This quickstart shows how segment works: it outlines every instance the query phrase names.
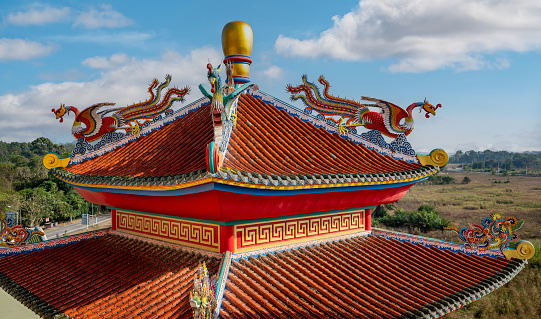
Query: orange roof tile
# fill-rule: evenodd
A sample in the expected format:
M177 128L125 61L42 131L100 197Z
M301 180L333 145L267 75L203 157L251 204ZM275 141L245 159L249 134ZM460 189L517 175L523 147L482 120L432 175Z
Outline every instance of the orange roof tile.
M283 175L374 173L385 173L406 171L420 167L422 165L395 159L329 132L323 128L316 128L312 123L306 122L249 94L241 94L238 106L238 120L230 136L228 149L224 161L226 167L254 173ZM199 170L206 170L205 151L207 144L213 140L213 128L208 104L150 133L100 156L69 166L65 169L76 176L135 177L153 177L178 175Z
M213 128L208 104L198 109L154 131L110 152L78 164L68 166L66 170L74 174L101 176L159 176L178 175L206 168L205 156L206 146L213 138Z
M193 287L193 277L197 270L198 263L205 261L212 276L218 272L219 259L116 235L109 234L101 237L44 250L0 258L0 286L40 315L48 317L63 313L71 318L169 318L191 318L192 312L189 302L189 293Z
M248 94L242 94L239 100L237 125L232 131L228 152L225 158L225 166L239 170L268 174L336 174L359 173L381 173L403 171L420 167L420 165L397 160L343 138L322 128L318 128L270 105Z
M232 261L220 314L222 318L236 318L258 313L274 316L281 314L294 318L319 317L385 318L408 317L439 317L484 295L508 281L524 266L523 261L511 261L504 258L481 257L448 251L371 235L366 237L356 237L340 241L271 253Z

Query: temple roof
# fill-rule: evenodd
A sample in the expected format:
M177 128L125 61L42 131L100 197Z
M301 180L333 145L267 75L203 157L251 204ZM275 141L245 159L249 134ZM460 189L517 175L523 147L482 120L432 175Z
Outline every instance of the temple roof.
M219 315L224 318L236 318L258 314L268 317L341 317L398 318L438 317L478 299L506 283L524 267L525 260L508 260L495 253L479 256L479 251L468 251L455 244L439 242L440 247L432 246L434 240L397 233L376 231L369 235L354 235L346 238L293 247L285 247L235 255L231 259L185 247L113 232L85 240L66 244L59 240L56 246L48 242L48 248L0 258L0 286L38 314L49 317L64 314L74 317L98 318L139 316L145 318L190 317L189 294L193 287L193 278L199 263L206 262L210 275L223 273L226 280ZM452 251L447 248L459 249L465 252Z
M401 318L438 317L482 297L509 280L523 267L523 261L511 261L504 258L481 257L448 251L371 235L267 254L236 260L232 262L221 311L221 318L239 318L254 312L269 315L283 313L290 317L333 317Z
M260 99L250 95L246 94L240 96L237 124L231 135L228 152L225 161L225 166L239 170L268 174L285 175L369 173L385 173L403 171L420 167L420 165L397 160L349 140L332 133L323 128L319 128L269 104Z
M303 184L307 178L316 180L337 179L344 183L380 182L389 184L394 181L417 180L436 172L437 168L431 165L424 166L414 157L382 148L370 141L351 134L345 137L332 132L333 127L324 121L309 116L280 101L266 99L267 94L250 92L240 95L237 110L236 124L224 133L223 166L214 176L227 179L242 180L248 183L280 184L287 185L292 183L291 179ZM55 169L55 175L67 182L84 186L101 185L150 186L177 185L209 176L206 163L206 147L212 140L213 129L208 103L200 100L186 107L191 112L179 117L178 112L157 122L138 137L131 136L104 148L74 157L65 169Z
M166 244L162 245L118 235L108 234L103 236L25 254L13 255L0 258L0 286L5 290L39 315L49 318L62 313L72 318L120 318L125 317L156 318L190 318L192 313L189 301L189 294L193 285L193 278L199 263L205 261L211 274L215 274L219 267L219 259L208 255L203 255Z
M213 136L211 119L209 115L209 105L207 104L183 117L179 117L170 123L112 151L77 164L71 165L67 168L68 171L76 174L98 176L115 176L140 177L178 175L198 170L205 169L205 147L211 141Z

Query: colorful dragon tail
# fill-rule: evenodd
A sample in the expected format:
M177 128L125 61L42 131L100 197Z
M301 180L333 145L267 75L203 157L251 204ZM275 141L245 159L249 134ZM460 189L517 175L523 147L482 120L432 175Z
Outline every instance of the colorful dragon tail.
M358 109L363 107L363 105L352 100L332 96L327 93L330 86L329 82L322 76L319 77L319 81L324 87L324 94L322 96L317 86L307 80L307 76L304 74L302 78L303 84L297 86L293 86L289 84L286 87L286 91L292 94L291 101L301 99L308 109L313 109L321 114L329 116L339 116L343 118L349 118L348 122L355 120Z
M162 90L170 84L171 80L171 75L166 75L165 81L158 86L158 80L154 79L147 90L150 94L150 98L146 101L130 105L120 110L118 114L126 123L132 121L140 119L150 119L168 110L175 101L184 101L184 97L190 92L190 88L186 86L182 89L174 88L170 88L162 99L161 98ZM156 94L154 94L154 89L156 89Z

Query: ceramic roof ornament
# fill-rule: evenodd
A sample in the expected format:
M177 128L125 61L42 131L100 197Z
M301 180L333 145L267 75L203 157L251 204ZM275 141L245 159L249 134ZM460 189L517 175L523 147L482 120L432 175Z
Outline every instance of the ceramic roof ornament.
M162 90L170 84L171 76L167 75L165 81L158 86L159 83L157 79L153 80L148 89L150 96L147 101L133 104L122 108L102 109L103 107L116 105L109 102L95 104L81 111L77 108L73 106L66 106L61 103L60 108L51 110L62 123L63 117L73 111L75 118L72 128L72 133L76 139L81 137L88 142L93 142L101 138L106 134L115 132L122 129L127 133L135 134L139 134L140 126L156 116L169 110L173 103L177 101L184 101L184 96L188 95L190 90L187 86L183 89L173 88L168 89L163 98L161 96ZM137 120L145 120L142 124Z
M376 104L362 104L355 101L330 95L328 92L330 85L328 81L322 76L319 77L319 82L324 85L323 96L315 84L308 81L305 74L302 78L303 84L297 86L287 85L286 90L291 94L291 100L296 100L300 99L306 106L307 110L313 110L327 117L327 119L333 121L338 124L340 134L346 134L352 128L359 126L363 126L369 129L374 129L379 131L384 135L392 138L396 138L402 134L408 136L413 129L413 117L412 113L413 109L419 107L426 112L425 116L428 118L430 114L435 115L436 109L441 108L441 103L434 107L426 99L422 102L413 103L405 110L394 104L386 101L363 96L362 99ZM382 113L372 111L367 107L375 107L381 109ZM341 117L335 121L334 116Z
M463 242L465 246L471 249L487 250L498 249L509 259L513 258L526 259L533 257L535 250L533 245L527 241L520 241L512 248L508 246L512 240L519 238L515 232L522 227L524 220L520 221L516 218L512 216L502 217L500 214L496 213L491 216L484 218L481 224L473 223L473 227L465 227L459 228L452 226L446 227L447 230L455 231Z

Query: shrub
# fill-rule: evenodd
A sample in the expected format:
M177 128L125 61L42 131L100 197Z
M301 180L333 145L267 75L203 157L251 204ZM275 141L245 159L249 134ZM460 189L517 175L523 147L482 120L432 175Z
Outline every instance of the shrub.
M467 176L465 176L461 183L464 184L469 184L471 182L471 178L470 178Z
M432 184L439 185L450 184L455 182L455 178L454 178L450 176L445 176L435 175L437 176L431 175L427 180L428 182Z
M450 225L450 222L439 216L439 212L435 210L435 206L424 204L419 207L417 211L411 212L405 211L401 209L397 210L394 215L388 215L377 219L378 222L386 226L395 228L406 227L410 229L417 229L424 233L434 230L441 230Z

